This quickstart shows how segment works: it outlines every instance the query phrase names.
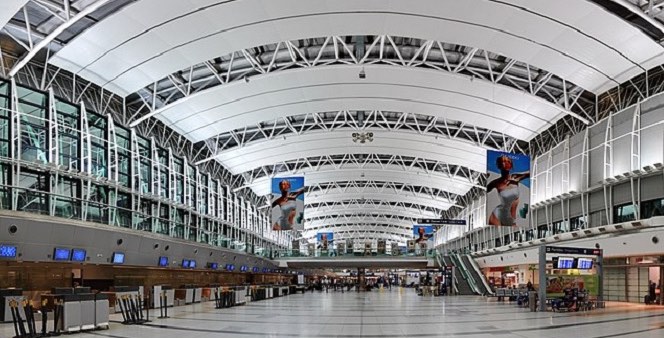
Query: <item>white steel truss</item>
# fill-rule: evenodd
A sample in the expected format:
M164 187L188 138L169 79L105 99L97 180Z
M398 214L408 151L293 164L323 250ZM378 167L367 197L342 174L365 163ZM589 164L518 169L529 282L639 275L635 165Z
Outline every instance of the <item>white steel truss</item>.
M341 130L358 131L380 130L389 131L405 131L414 132L421 135L433 135L444 139L465 141L477 146L498 149L510 152L517 150L522 152L525 147L525 143L502 133L471 125L461 121L456 121L423 114L404 112L391 112L378 110L366 111L356 111L343 110L328 112L319 112L287 117L282 117L267 121L258 121L253 125L221 134L205 141L209 148L215 154L235 148L241 148L258 141L272 140L293 135L303 135L310 132L332 132ZM215 155L200 162L209 161L218 155Z
M307 204L306 216L312 218L333 215L353 215L369 211L374 212L416 218L437 218L440 212L428 207L406 203L400 203L388 202L380 200L367 200L353 199L344 201L321 203L315 205Z
M356 168L360 169L398 167L405 173L422 171L427 174L438 174L451 179L464 181L472 185L477 185L483 175L462 166L452 165L438 161L423 158L384 154L338 154L304 158L288 161L284 161L242 173L247 185L250 185L258 179L265 177L273 177L277 175L293 175L304 172L313 172L323 170L329 166L335 170L339 170Z
M404 201L396 204L412 205L427 211L438 212L444 210L436 205L454 204L458 196L451 194L446 191L431 187L416 186L391 182L369 181L358 181L334 182L318 184L308 186L307 192L305 196L307 203L311 203L310 207L323 206L333 203L340 203L344 205L345 201L325 201L314 204L316 200L315 196L320 195L324 197L331 194L355 195L388 194L393 194ZM426 203L414 203L409 201L417 201L419 200L429 201ZM384 203L393 203L395 202L381 201Z
M250 76L294 69L340 65L369 65L378 64L412 68L419 67L457 74L464 74L480 81L488 81L496 85L514 88L527 94L539 97L556 105L563 111L586 124L593 123L592 96L581 88L560 78L554 74L537 68L528 64L477 48L438 41L381 35L377 36L330 36L278 42L268 45L245 49L196 64L167 76L144 89L147 95L139 95L139 100L133 101L138 107L138 114L132 117L131 126L135 126L167 109L169 105L186 101L190 97L207 89L239 81L246 81Z

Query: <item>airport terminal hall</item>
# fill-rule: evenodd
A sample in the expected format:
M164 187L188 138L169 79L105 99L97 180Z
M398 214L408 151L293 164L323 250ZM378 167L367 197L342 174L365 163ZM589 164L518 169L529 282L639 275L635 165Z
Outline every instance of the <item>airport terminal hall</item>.
M75 338L433 338L437 337L560 338L664 338L664 0L0 0L0 338L70 337Z

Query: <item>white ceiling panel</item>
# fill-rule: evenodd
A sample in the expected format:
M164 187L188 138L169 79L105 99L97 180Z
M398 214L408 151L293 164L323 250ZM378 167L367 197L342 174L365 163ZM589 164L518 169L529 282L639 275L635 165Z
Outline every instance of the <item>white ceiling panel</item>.
M312 133L276 139L269 141L253 143L247 146L223 152L217 156L218 161L233 174L238 174L264 166L286 161L318 156L349 154L386 154L409 157L410 156L437 161L446 164L463 166L478 172L483 172L486 168L486 149L462 141L445 139L441 138L437 140L434 136L422 135L404 132L374 131L374 141L362 144L354 142L351 135L352 131L343 131Z
M632 76L641 72L637 65L645 60L662 63L662 47L619 18L586 1L574 1L572 6L581 8L577 13L558 1L539 1L518 6L505 2L482 0L451 1L427 0L360 1L352 0L311 1L307 0L250 0L221 2L215 1L141 0L90 28L57 54L51 62L90 79L102 79L108 89L123 94L131 93L169 74L194 64L242 49L286 40L335 35L393 35L430 39L476 47L502 54L552 72L591 91L602 91L614 85L609 79L618 76Z
M364 67L367 79L359 79L357 75L360 69L355 66L340 66L322 67L311 70L297 70L252 77L249 83L241 82L201 92L178 104L174 104L157 116L166 124L195 142L203 140L231 130L281 117L321 111L356 110L377 110L415 112L460 121L479 127L502 132L517 139L530 140L564 114L558 107L544 100L508 87L494 85L487 81L471 80L465 76L424 69L415 69L374 65Z
M437 189L442 189L456 195L464 195L474 186L469 182L461 178L456 179L448 177L439 173L428 173L421 169L410 168L406 172L403 167L396 165L386 165L385 168L368 166L360 169L342 168L338 168L329 166L322 166L316 170L306 170L300 171L289 176L305 175L305 185L310 186L318 184L333 182L356 181L364 181L371 180L379 182L392 182L396 184L404 184L414 186L430 187ZM258 196L264 196L271 193L271 178L265 177L252 182L249 186ZM286 177L284 174L277 177Z
M2 0L0 3L0 27L4 27L9 21L29 0Z

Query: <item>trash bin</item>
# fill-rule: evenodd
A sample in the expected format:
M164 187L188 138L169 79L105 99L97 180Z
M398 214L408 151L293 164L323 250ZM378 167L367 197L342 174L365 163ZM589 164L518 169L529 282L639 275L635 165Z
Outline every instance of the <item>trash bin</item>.
M538 293L535 291L529 291L528 294L528 298L529 308L531 312L535 312L537 311L537 307Z

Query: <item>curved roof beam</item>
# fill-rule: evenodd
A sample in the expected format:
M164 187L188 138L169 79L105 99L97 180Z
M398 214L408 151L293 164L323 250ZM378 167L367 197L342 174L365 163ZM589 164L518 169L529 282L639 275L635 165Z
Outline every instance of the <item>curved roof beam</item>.
M357 215L369 211L373 213L380 213L413 218L436 218L440 216L433 212L420 209L394 206L376 205L368 205L365 203L358 203L353 205L339 206L332 206L321 208L307 208L305 215L308 218L315 218L338 215Z
M575 114L538 97L504 86L497 86L487 81L475 81L468 76L420 68L397 67L386 65L364 65L366 79L358 78L359 67L342 65L257 75L248 82L236 82L224 87L216 87L165 107L156 117L169 126L194 142L212 138L222 133L247 126L253 126L256 122L320 111L357 110L369 110L412 112L458 121L489 130L499 130L508 136L527 141L547 129L557 120L566 114Z
M441 199L433 199L426 195L422 194L414 196L407 194L385 193L373 192L355 193L330 191L332 192L323 194L309 193L305 198L306 204L335 203L351 199L356 200L362 200L364 199L381 201L385 203L397 203L401 202L416 205L420 205L443 211L448 209L455 204ZM309 216L309 207L304 215Z
M455 195L464 195L473 187L482 187L478 183L481 174L461 167L423 159L404 157L389 154L387 160L378 158L377 154L361 155L352 155L344 154L334 158L327 156L297 159L292 161L275 163L243 174L247 185L259 196L264 196L271 193L271 179L275 177L298 176L305 175L305 184L309 186L332 182L345 182L349 181L366 182L392 182L406 185L428 187L443 190Z
M411 217L405 217L393 215L371 214L367 213L362 215L359 214L355 215L341 215L335 216L335 215L306 219L304 227L305 230L312 228L328 225L359 224L365 223L370 224L376 223L381 224L390 225L407 229L412 229L412 225L414 224L414 219Z
M412 237L413 233L412 225L409 227L390 225L392 224L372 223L368 222L366 223L353 223L333 224L321 225L308 228L302 232L305 236L309 234L325 231L359 231L382 232L390 232L401 235L408 235Z
M202 0L196 9L186 2L165 2L157 0L145 0L137 2L87 30L57 54L53 63L118 92L131 93L175 71L231 52L278 41L307 38L303 34L318 36L356 34L414 36L469 45L503 54L553 72L590 90L600 92L614 86L613 81L621 82L660 62L662 48L637 29L592 3L567 0L534 3L526 0L518 0L510 2L473 0L442 3L438 0L357 2L353 0L339 0L321 5L307 0L287 0L276 3L264 0L228 1ZM604 27L613 27L610 34ZM573 7L575 11L561 10Z
M214 139L209 139L207 143L212 153L217 154L235 148L243 147L254 142L273 140L279 138L295 136L313 132L328 132L346 130L352 132L367 132L377 129L391 132L396 131L411 132L446 139L455 139L468 142L479 146L510 151L520 147L518 140L500 132L475 126L458 121L428 115L413 113L374 110L370 111L358 111L340 110L342 111L319 112L278 118L271 120L257 121L253 124L217 135ZM196 163L203 163L205 159Z
M432 218L437 217L442 209L438 207L407 202L408 201L386 201L378 199L357 199L356 198L343 200L314 203L307 203L308 208L307 210L311 212L326 212L330 210L353 210L361 208L368 208L383 209L387 214L391 210L405 211L417 214L417 217L421 217ZM308 212L309 217L315 217L317 216ZM426 216L419 216L420 215L428 215Z
M433 136L425 136L414 133L371 130L373 134L373 141L362 144L354 141L351 133L343 131L327 132L316 132L268 141L252 143L244 147L225 151L217 155L217 160L233 174L239 174L277 163L317 156L327 156L341 154L365 155L374 154L391 154L395 156L412 156L442 163L465 167L477 172L485 171L486 164L486 149L468 143L455 140L437 139Z

